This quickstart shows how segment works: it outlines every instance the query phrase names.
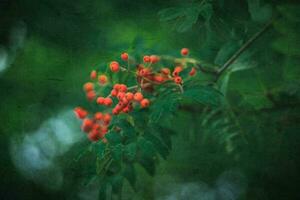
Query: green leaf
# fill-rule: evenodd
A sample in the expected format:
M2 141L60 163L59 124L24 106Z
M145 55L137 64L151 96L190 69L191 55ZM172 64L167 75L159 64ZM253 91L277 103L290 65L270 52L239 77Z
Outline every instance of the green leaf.
M130 123L126 120L121 120L118 124L122 130L122 131L124 138L126 141L128 143L135 140L136 138L136 131L132 124Z
M120 144L122 140L122 139L121 135L117 132L113 131L111 131L105 135L105 138L108 140L109 144L114 145Z
M103 158L106 146L106 144L105 144L101 141L99 141L93 145L93 148L96 153L97 157L99 157L101 159Z
M151 142L160 155L165 159L166 159L169 154L169 149L167 145L160 137L159 130L153 129L152 128L151 132L149 131L144 135L145 139L146 139Z
M112 192L116 194L117 194L121 193L123 184L123 176L120 174L116 174L118 175L115 175L110 178L110 182L112 186Z
M144 138L145 137L140 137L138 141L138 149L142 152L142 156L149 157L149 158L153 158L156 154L156 149L155 149L153 144L149 141Z
M216 107L221 105L222 101L222 94L217 90L212 87L206 86L196 86L198 87L187 88L182 95L183 97L184 98L192 100L207 106L211 106Z
M136 177L136 171L133 164L126 164L126 165L123 171L123 175L128 181L129 182L133 189L135 189Z
M103 180L101 184L100 185L98 196L98 200L106 200L107 198L107 181Z
M111 147L112 158L116 161L121 161L122 157L123 150L123 146L122 144L118 144L116 145Z
M191 28L197 22L198 18L199 14L200 15L207 21L209 21L211 17L213 12L212 6L210 3L204 2L206 3L196 3L169 8L161 10L158 14L160 18L160 21L165 22L169 22L172 26L173 24L173 28L179 32L184 32Z
M149 123L154 123L159 121L162 119L166 119L167 117L169 121L175 113L175 112L177 109L179 102L179 95L175 93L173 93L166 95L162 95L158 98L156 100L153 104L150 109L151 111Z
M129 161L133 161L136 157L137 150L137 146L136 143L131 143L124 146L124 157Z
M248 0L248 9L250 14L253 21L260 22L265 22L271 18L272 14L272 8L270 4L266 4L260 5L262 4L261 0Z
M145 157L141 157L139 160L139 164L144 168L149 175L154 176L155 174L156 168L155 164L155 160L152 158Z

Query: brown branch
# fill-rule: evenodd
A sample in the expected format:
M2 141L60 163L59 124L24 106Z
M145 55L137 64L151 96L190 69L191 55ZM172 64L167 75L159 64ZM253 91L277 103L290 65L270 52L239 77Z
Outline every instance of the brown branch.
M221 76L223 72L231 66L231 64L235 62L238 57L255 41L266 31L271 27L272 21L269 22L263 26L263 28L255 34L243 45L231 56L221 68L217 71L216 80L217 81L220 76Z

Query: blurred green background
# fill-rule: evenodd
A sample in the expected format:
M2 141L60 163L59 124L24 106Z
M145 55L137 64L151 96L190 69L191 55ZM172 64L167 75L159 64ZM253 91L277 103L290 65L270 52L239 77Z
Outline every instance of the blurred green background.
M300 199L299 187L300 181L300 137L299 133L300 123L300 6L298 1L244 0L185 1L173 0L160 1L98 0L79 0L75 1L61 0L0 0L0 143L0 199L96 199L97 185L83 186L86 176L81 170L95 164L91 162L79 163L74 161L78 155L80 147L88 143L80 132L78 122L72 115L73 107L86 104L81 88L92 69L102 69L110 60L118 58L122 51L139 54L150 53L179 56L179 50L183 47L190 48L192 57L212 64L221 65L249 38L271 19L272 25L253 45L246 50L224 75L217 84L224 96L224 107L214 110L196 104L181 107L172 122L176 133L173 138L173 150L166 161L161 160L156 175L152 178L141 169L138 170L138 191L134 192L129 186L123 188L123 199L202 199L206 200L261 199Z

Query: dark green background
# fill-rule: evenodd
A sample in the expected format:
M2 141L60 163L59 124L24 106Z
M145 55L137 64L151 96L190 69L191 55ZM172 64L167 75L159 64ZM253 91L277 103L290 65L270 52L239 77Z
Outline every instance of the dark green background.
M227 86L225 100L227 106L205 124L202 122L210 112L198 104L180 109L173 123L177 133L173 138L173 150L167 161L161 161L156 175L153 179L140 168L138 178L139 190L135 195L129 187L124 189L124 199L152 199L161 195L175 193L172 184L206 183L205 187L213 188L217 185L216 181L225 171L238 175L234 179L242 191L238 199L300 199L299 184L300 107L299 103L300 93L300 28L300 4L296 1L261 1L251 10L247 1L213 1L214 11L209 25L205 18L200 16L195 24L183 32L171 28L172 24L161 22L158 12L169 7L183 8L193 1L174 1L82 0L75 1L61 0L0 0L0 43L10 55L11 62L5 70L0 72L0 199L78 199L78 185L81 180L78 175L82 166L70 165L77 153L77 144L55 160L62 168L66 182L54 190L30 178L24 178L12 162L12 141L21 141L25 136L37 130L45 120L58 115L62 109L71 108L84 103L84 96L81 90L82 84L87 81L90 69L98 68L113 59L118 58L122 51L169 54L178 56L181 47L190 47L192 57L221 65L252 35L260 29L267 20L269 9L274 20L271 28L254 43L240 58L234 68L253 67L228 74L229 80L226 84L221 81L217 83L222 86ZM217 129L215 123L228 118L238 128L241 139L228 140L226 131ZM49 176L40 177L40 181L49 182ZM25 38L18 44L18 38L24 33Z

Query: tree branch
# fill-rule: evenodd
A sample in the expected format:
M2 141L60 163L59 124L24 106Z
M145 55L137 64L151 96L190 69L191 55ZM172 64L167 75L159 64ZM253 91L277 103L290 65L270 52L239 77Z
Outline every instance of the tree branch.
M237 58L256 40L266 31L271 27L272 21L271 21L266 24L265 24L261 30L255 34L243 45L226 61L226 63L217 71L216 82L218 79L227 68L233 63L234 63Z

